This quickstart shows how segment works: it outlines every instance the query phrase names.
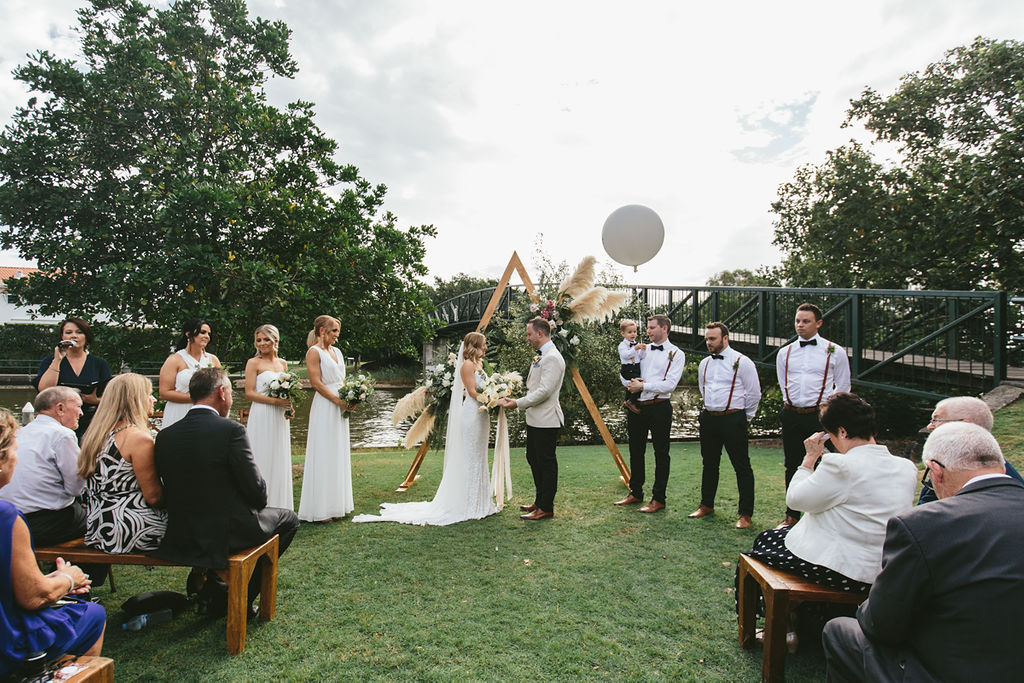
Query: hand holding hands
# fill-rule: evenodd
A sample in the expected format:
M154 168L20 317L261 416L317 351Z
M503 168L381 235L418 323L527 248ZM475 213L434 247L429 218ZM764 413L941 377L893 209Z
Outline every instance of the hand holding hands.
M502 407L508 409L517 409L517 401L513 399L507 398L501 398L498 403Z
M90 592L91 580L79 567L66 562L63 558L58 557L56 560L56 570L48 575L50 577L58 577L65 580L62 574L71 578L74 584L67 593L78 595Z

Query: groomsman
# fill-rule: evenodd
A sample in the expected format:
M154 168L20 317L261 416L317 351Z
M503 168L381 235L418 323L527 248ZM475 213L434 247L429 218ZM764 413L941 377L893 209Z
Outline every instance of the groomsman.
M727 325L720 322L711 322L707 327L705 334L706 345L710 353L698 366L698 384L705 406L699 416L701 454L703 463L700 506L688 517L701 518L714 513L714 502L717 491L722 450L724 446L736 475L739 494L737 530L751 527L754 502L754 477L749 458L748 441L748 424L756 414L762 395L757 371L752 361L729 346Z
M653 444L655 464L654 481L651 501L638 509L645 513L653 513L663 509L666 503L666 489L670 466L669 437L672 420L671 394L679 383L685 362L685 354L667 339L671 323L666 315L655 315L648 318L647 327L649 341L645 357L640 362L641 377L622 382L631 393L640 393L635 401L640 413L628 412L627 417L631 476L629 484L630 492L627 497L613 504L623 506L644 502L643 488L645 481L645 456L648 433Z
M784 401L780 416L784 453L786 489L802 461L805 453L804 440L821 429L818 418L819 406L833 394L851 391L851 378L848 357L844 348L820 336L818 332L823 323L820 307L810 303L804 303L797 307L794 325L799 339L779 350L777 357L777 374ZM794 525L800 518L800 512L787 507L783 526Z
M531 366L526 382L527 394L519 399L502 399L502 406L509 409L524 409L527 426L526 456L532 471L536 490L534 503L520 506L525 513L520 517L530 522L553 517L553 503L557 487L558 468L556 457L556 448L559 432L564 420L559 401L559 393L564 379L565 361L550 338L550 323L539 316L529 321L526 331L528 343L538 354Z

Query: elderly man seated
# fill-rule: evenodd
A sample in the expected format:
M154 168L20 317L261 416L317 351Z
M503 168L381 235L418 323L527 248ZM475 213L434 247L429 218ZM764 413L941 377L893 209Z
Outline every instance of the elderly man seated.
M86 509L74 499L83 492L85 481L77 474L79 448L75 431L82 413L82 399L75 389L55 385L38 393L34 403L38 417L18 432L19 465L9 484L0 490L0 499L10 502L24 515L34 547L43 547L83 537L86 525ZM94 587L104 582L108 569L106 565L83 565L83 569L90 575Z
M1024 650L1019 643L1024 624L1024 562L1020 561L1024 540L1024 485L1005 474L1003 457L997 441L982 426L956 421L937 428L924 445L923 460L939 500L893 517L888 523L883 552L883 567L855 618L838 618L827 623L823 636L830 681L887 681L891 680L994 681L1020 680L1024 665Z
M36 419L18 431L20 465L10 483L0 491L0 498L13 504L24 515L36 546L47 546L83 536L86 522L85 509L74 500L83 490L85 482L77 473L78 443L75 433L82 410L82 401L77 391L62 385L42 390L35 399Z
M994 417L989 407L982 399L972 396L957 396L945 399L937 403L927 427L928 432L932 432L942 424L957 422L966 422L975 424L991 432L994 422ZM935 501L937 497L929 482L925 482L922 486L917 505ZM1006 473L1024 484L1024 479L1007 460L1006 465Z

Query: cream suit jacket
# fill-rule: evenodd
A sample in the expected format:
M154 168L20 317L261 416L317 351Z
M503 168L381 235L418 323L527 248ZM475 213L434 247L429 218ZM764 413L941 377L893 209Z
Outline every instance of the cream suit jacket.
M565 371L565 361L553 343L549 342L542 354L539 363L532 364L526 381L527 394L517 400L517 408L525 410L526 425L533 427L548 428L563 426L564 419L559 400L559 394Z

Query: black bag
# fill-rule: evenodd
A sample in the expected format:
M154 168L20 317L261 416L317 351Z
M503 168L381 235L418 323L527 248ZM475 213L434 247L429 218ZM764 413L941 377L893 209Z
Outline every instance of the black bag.
M172 591L163 590L147 592L133 596L124 602L120 608L129 616L150 613L163 609L170 608L176 617L192 603L185 595Z

